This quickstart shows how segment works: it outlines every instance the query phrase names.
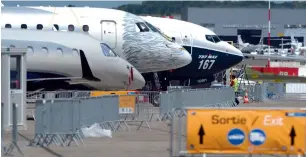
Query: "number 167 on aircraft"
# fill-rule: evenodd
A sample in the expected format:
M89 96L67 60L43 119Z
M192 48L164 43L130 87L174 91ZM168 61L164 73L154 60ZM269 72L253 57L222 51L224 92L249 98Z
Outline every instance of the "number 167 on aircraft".
M211 68L215 62L215 60L213 59L209 59L205 60L201 60L199 63L199 65L198 69L211 69Z

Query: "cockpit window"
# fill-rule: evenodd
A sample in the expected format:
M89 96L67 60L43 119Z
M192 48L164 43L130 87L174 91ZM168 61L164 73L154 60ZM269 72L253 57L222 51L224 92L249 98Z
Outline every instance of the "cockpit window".
M214 42L212 43L217 43L221 41L221 39L216 35L206 35L206 39L209 41Z
M213 38L216 44L217 43L221 41L221 39L216 35L212 35Z
M136 24L140 32L149 32L149 28L144 24L146 23L140 22L136 23Z
M206 39L209 41L214 42L214 41L211 35L206 35Z
M160 32L158 29L151 24L147 22L144 23L154 32Z
M103 43L100 43L103 54L108 57L116 57L117 56L112 50L109 46Z
M148 27L154 32L157 32L163 36L163 37L172 42L173 40L168 36L162 32L162 31L151 24L147 22L145 22Z

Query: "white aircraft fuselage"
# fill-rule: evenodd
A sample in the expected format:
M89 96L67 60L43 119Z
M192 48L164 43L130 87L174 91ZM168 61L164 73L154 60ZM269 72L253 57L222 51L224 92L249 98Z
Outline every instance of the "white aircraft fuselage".
M144 87L145 81L140 72L131 64L117 55L107 45L85 33L67 32L42 31L36 30L5 29L1 29L1 38L2 46L9 47L24 48L28 48L27 57L27 76L28 82L43 81L49 80L50 83L64 79L67 80L71 84L81 84L96 89L111 90L134 89L138 89ZM14 69L14 62L12 62L12 69ZM129 80L132 76L133 80Z
M197 79L211 77L215 74L225 70L239 63L243 60L243 55L241 51L236 48L232 45L224 41L221 41L215 33L208 29L199 25L175 19L171 19L158 17L144 16L139 16L151 24L158 28L161 33L168 38L173 39L177 43L184 47L192 56L192 62L186 66L172 71L169 76L185 79Z
M118 10L111 9L97 8L63 7L2 7L1 20L2 28L10 28L44 30L51 30L75 32L85 32L89 34L104 43L108 44L110 48L114 50L121 57L129 62L142 73L161 71L179 68L189 64L191 61L191 56L183 47L178 44L169 41L158 33L153 31L144 23L145 21L139 17L133 14Z

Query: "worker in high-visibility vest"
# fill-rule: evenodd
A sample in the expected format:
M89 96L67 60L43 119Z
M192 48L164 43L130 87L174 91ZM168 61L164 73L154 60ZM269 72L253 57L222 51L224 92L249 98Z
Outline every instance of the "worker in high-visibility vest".
M230 86L234 88L235 95L238 96L238 86L239 88L238 79L234 76L236 75L232 75L232 77L231 81Z

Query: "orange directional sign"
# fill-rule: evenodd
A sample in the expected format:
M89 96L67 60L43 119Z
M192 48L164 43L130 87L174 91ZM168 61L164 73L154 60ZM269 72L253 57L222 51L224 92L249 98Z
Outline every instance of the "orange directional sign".
M131 114L135 112L136 100L136 96L134 95L120 95L119 98L119 114Z
M302 154L305 152L306 116L306 112L301 110L278 110L240 109L236 110L228 109L229 110L223 109L218 110L214 109L192 109L187 111L187 141L186 145L188 153L192 154L205 153L236 154Z

